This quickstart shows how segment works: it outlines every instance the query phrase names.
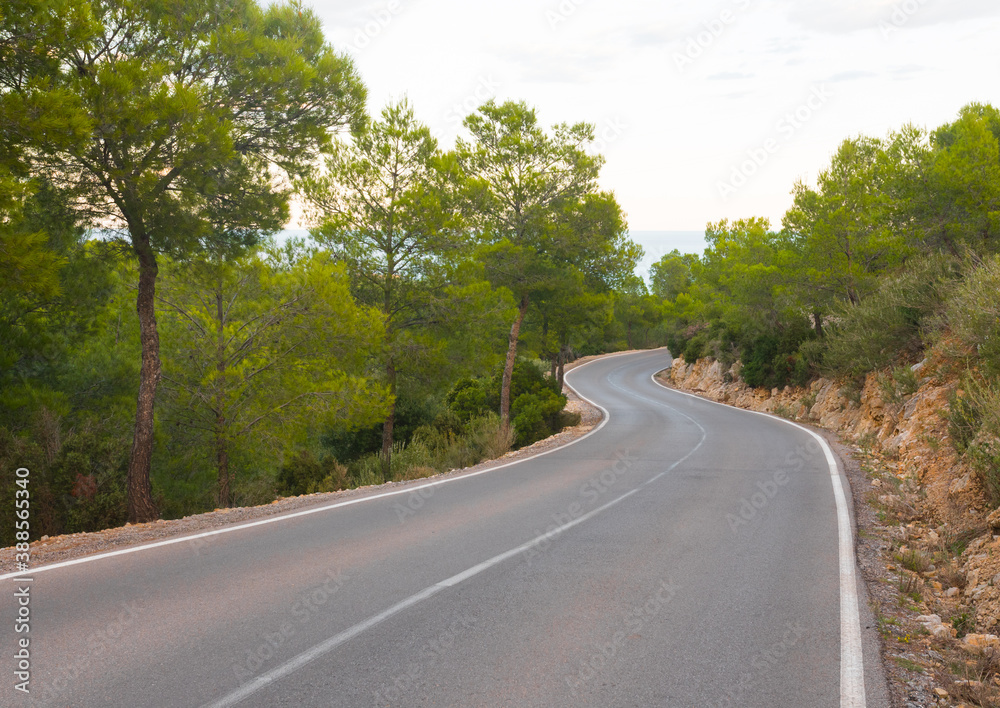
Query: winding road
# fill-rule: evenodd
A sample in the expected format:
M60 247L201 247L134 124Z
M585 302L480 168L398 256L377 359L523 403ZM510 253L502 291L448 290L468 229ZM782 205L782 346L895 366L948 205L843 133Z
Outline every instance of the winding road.
M3 579L0 705L78 708L459 706L562 707L779 707L888 706L887 694L862 583L856 578L848 493L833 454L817 434L776 418L732 409L661 387L652 375L670 365L670 355L661 350L601 358L568 373L567 384L607 413L600 427L567 447L488 471L396 487L257 526L32 573L32 693L26 697L13 689L17 577Z

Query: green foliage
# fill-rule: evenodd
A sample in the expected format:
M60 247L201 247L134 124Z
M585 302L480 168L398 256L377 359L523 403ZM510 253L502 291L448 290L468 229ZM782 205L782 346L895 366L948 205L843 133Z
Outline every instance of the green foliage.
M325 253L304 256L295 263L282 264L264 253L253 251L237 259L176 265L168 274L162 289L166 400L163 413L175 438L183 439L186 446L215 451L221 506L230 504L230 482L234 474L227 461L251 436L260 453L263 440L274 440L272 456L285 445L321 427L349 421L356 425L379 418L385 408L385 392L362 375L367 355L379 346L383 327L373 312L357 306L350 297L344 268L334 264ZM204 465L206 460L192 460L189 464Z
M21 467L29 468L32 517L31 538L121 526L125 521L125 475L130 449L130 437L127 425L127 414L106 418L83 412L73 417L74 425L69 426L64 417L44 406L39 406L19 431L0 425L0 466L11 471ZM14 541L14 475L5 473L0 479L0 523L0 545L12 545Z
M911 549L903 553L895 554L895 559L906 569L915 573L922 573L926 571L931 563L929 558L922 551L915 549Z
M498 415L492 411L465 421L457 431L446 425L427 425L416 430L409 443L396 441L390 461L389 475L385 474L382 455L378 453L373 453L352 462L349 467L352 486L363 486L401 480L417 479L458 468L472 466L485 459L496 459L509 451L514 441L514 431L508 426L502 425Z
M895 367L891 372L878 374L878 380L883 400L888 403L897 404L902 403L905 397L913 394L919 389L920 381L916 373L909 366Z
M383 448L382 422L372 425L361 426L358 421L349 421L342 424L328 427L321 435L321 441L324 448L344 463L350 463L364 456L377 453ZM438 401L426 396L412 396L408 386L399 391L396 400L394 429L396 441L409 442L416 430L433 423L441 407Z
M482 460L498 458L510 450L514 443L515 432L501 425L499 416L491 411L465 421L456 429L446 421L437 420L434 425L425 426L416 431L414 439L426 447L430 452L433 466L440 471L444 471L471 466Z
M855 306L844 304L837 311L837 324L829 328L824 365L833 375L859 375L886 367L900 361L911 361L921 357L926 343L935 326L935 318L942 306L947 285L954 276L952 261L947 258L928 258L895 276L883 278L877 291Z
M561 429L564 422L559 415L566 403L566 397L560 393L558 383L545 375L529 361L520 358L515 364L511 387L512 403L511 414L515 429L517 446L523 447L555 433ZM499 407L501 371L490 378L466 379L458 382L449 394L447 400L452 413L461 420L473 419Z
M799 320L784 329L773 334L763 334L746 338L739 342L740 358L743 364L740 375L750 387L780 388L786 385L804 386L813 374L809 361L799 350L802 343L812 338L813 334L804 321Z
M796 260L792 275L796 293L810 312L825 313L834 302L848 302L855 305L875 289L877 275L902 263L907 253L905 238L891 223L891 197L884 187L892 177L895 165L885 158L887 147L881 140L860 137L844 141L827 169L820 173L815 191L800 183L796 184L794 206L785 214L783 226L792 239Z
M14 163L18 171L66 188L73 196L65 202L91 224L113 230L139 267L136 307L142 330L142 365L128 485L128 518L147 522L158 515L150 484L155 422L155 395L159 380L159 342L154 301L160 254L183 260L208 252L217 257L232 256L289 221L288 190L281 188L281 171L295 173L329 143L331 128L362 125L365 93L350 58L336 55L323 37L319 16L297 4L260 6L253 0L115 0L74 3L67 8L55 0L40 12L25 11L20 1L13 7L12 29L0 29L4 66L0 73L0 113L62 102L65 119L52 130L24 129L24 116L15 124L13 141L5 121L2 148L25 138L24 145L0 156L0 169Z
M950 438L955 449L964 456L979 476L993 505L1000 505L1000 387L995 380L981 380L968 374L963 380L961 394L957 392L951 396L948 414Z
M631 274L642 250L630 240L624 212L612 194L596 190L601 158L586 149L594 128L582 123L543 130L525 103L487 104L466 122L472 139L444 154L406 102L390 106L373 122L364 115L365 90L349 57L336 54L322 36L318 16L294 3L263 6L254 1L9 0L0 14L0 463L32 469L36 534L95 529L131 520L183 516L222 505L267 503L276 494L330 490L388 479L409 479L494 457L574 423L557 383L538 368L519 363L511 397L513 426L495 415L501 374L472 383L450 408L444 395L460 377L496 370L513 318L525 317L525 345L556 372L582 348L607 349L656 342L660 305ZM301 188L316 211L316 243L267 244L267 236L288 220L289 183ZM394 419L393 462L379 452L385 420ZM10 511L10 478L0 477L1 522ZM323 176L311 171L321 153L329 155ZM330 140L343 126L352 128L351 140Z
M1000 375L1000 277L1000 255L985 258L978 266L974 266L968 274L949 295L945 309L944 319L950 333L960 344L973 353L984 369L992 375Z
M736 352L743 361L743 377L750 385L774 387L787 383L803 384L818 373L854 378L919 359L929 343L941 342L990 375L1000 374L1000 335L996 293L1000 290L1000 266L994 256L1000 243L1000 112L988 105L972 104L961 111L958 120L931 133L907 125L883 140L860 136L845 141L812 187L796 184L793 207L784 216L782 233L773 233L765 220L724 221L707 226L708 247L700 259L671 253L652 268L654 291L662 298L667 346L689 360L713 355L728 365ZM916 389L915 376L903 367L882 378L887 400L898 400Z
M471 249L471 241L463 231L453 187L454 158L441 154L428 128L416 120L412 107L405 101L387 106L380 117L350 142L336 141L323 173L300 181L298 186L317 214L313 236L347 264L353 293L360 302L378 310L386 333L384 345L375 353L391 398L381 430L389 432L379 445L384 457L391 457L394 440L406 431L396 429L397 401L418 396L429 388L421 384L430 370L443 379L456 368L465 373L469 367L490 357L493 343L487 338L465 337L466 346L455 346L466 355L463 365L455 366L445 350L449 344L476 328L488 332L505 312L503 296L490 290L479 272L464 266Z
M975 615L967 612L963 612L955 615L950 620L953 627L956 631L956 637L960 639L971 633L975 632L976 626Z
M512 418L518 444L522 447L549 436L561 429L560 412L566 404L566 397L548 388L541 387L529 393L522 393L512 401Z
M331 456L326 456L319 460L311 451L301 450L291 456L281 467L276 480L277 493L282 496L294 496L319 492L329 492L347 488L349 483L347 468L339 463Z
M948 419L949 425L949 438L958 453L965 453L979 431L982 424L982 414L975 397L967 396L959 396L957 391L950 394L949 401ZM967 385L976 385L970 381Z
M519 308L513 317L505 370L501 380L500 415L506 424L514 416L510 409L517 396L511 389L511 369L517 355L520 330L533 302L542 314L542 354L561 367L576 331L594 325L578 302L567 308L562 307L574 292L602 294L626 281L642 251L628 239L624 213L612 194L597 192L597 179L604 158L585 149L594 139L594 126L586 123L556 125L548 132L538 122L536 112L523 102L487 102L463 122L472 139L458 138L455 155L464 207L470 223L481 243L477 255L491 284L510 290ZM535 411L524 423L541 430Z
M693 283L693 271L698 261L698 256L691 254L681 254L678 250L674 249L652 265L650 272L651 289L653 294L661 300L676 300L677 296L688 292Z
M934 131L930 137L931 149L924 161L926 166L921 181L929 187L914 193L918 218L914 228L922 238L956 256L965 248L978 253L996 253L1000 248L1000 135L1000 112L993 106L973 103L962 109L957 120Z
M626 287L615 292L613 296L613 322L621 329L622 341L618 341L618 349L642 349L662 344L657 336L663 313L661 299L648 293L644 283L634 275L626 283Z

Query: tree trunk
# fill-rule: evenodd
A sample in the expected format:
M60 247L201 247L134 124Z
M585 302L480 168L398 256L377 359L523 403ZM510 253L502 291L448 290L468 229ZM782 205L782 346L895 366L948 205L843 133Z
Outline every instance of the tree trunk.
M225 423L224 419L220 416L217 422L216 450L217 456L218 480L218 496L217 503L219 508L229 508L232 502L231 497L231 481L229 467L228 451L226 443L224 431Z
M391 397L388 414L383 423L382 450L381 456L383 477L388 482L391 474L391 461L394 438L394 428L396 405L396 370L394 364L394 360L390 358L386 371Z
M816 333L819 338L824 338L823 319L822 314L818 312L814 312L813 315L814 329Z
M231 504L231 480L226 439L226 420L224 407L226 362L225 341L225 310L221 282L216 288L217 322L217 359L216 366L219 376L216 392L216 444L218 481L217 486L217 504L219 508L229 508Z
M157 519L159 515L152 497L150 475L154 436L154 401L161 374L161 365L159 355L159 343L155 313L155 285L158 269L155 256L147 240L136 243L135 248L139 265L139 276L137 300L137 310L140 326L141 360L140 380L133 442L127 474L127 520L131 523L144 523Z
M568 353L567 348L564 346L560 349L558 361L558 383L561 391L563 389L565 377L565 365Z
M500 401L500 412L501 424L506 430L510 424L510 397L513 372L516 356L520 329L526 314L529 303L529 295L524 295L521 300L517 317L511 328L507 356L502 381Z

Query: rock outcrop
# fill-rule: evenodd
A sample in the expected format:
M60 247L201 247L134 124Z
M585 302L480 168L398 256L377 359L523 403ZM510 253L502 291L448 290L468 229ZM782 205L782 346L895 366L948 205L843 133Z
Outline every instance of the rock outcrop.
M961 591L952 584L939 582L934 571L924 574L935 597L931 605L974 610L975 626L979 631L1000 631L1000 534L1000 510L992 511L977 477L960 458L949 441L947 415L950 397L957 384L946 367L924 362L912 368L920 378L918 390L901 395L887 389L877 374L869 374L862 385L819 378L807 388L753 389L742 382L738 363L730 368L708 358L692 364L679 357L662 377L670 385L731 405L769 413L832 430L861 449L879 457L882 466L898 479L894 484L872 479L873 500L888 509L906 508L906 520L900 526L902 538L929 556L952 549L960 555L954 561L963 580Z

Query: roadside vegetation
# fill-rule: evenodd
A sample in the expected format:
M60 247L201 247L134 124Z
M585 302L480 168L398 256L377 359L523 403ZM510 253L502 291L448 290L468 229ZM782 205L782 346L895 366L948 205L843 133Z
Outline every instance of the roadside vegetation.
M594 150L594 125L543 125L527 104L487 102L465 119L465 134L452 146L441 146L406 100L369 114L365 86L352 61L325 42L317 15L297 3L263 6L254 1L11 0L0 11L0 512L0 545L13 543L14 469L30 468L32 538L187 515L217 508L270 502L277 497L420 477L502 455L574 424L561 389L563 366L577 356L663 343L659 304L633 272L642 250L629 240L625 214L613 196L596 187L604 158ZM280 240L293 200L305 206L310 237Z
M955 121L930 131L908 125L882 139L860 136L845 140L813 185L795 184L793 203L778 229L761 217L708 224L708 247L701 256L670 253L652 267L652 292L663 300L668 346L689 362L711 356L727 366L740 361L740 377L751 387L803 386L821 375L845 381L843 395L859 398L867 374L878 372L886 401L897 404L919 387L921 376L913 367L936 351L962 382L952 400L950 442L977 471L994 505L1000 504L1000 219L1000 111L989 105L971 104L962 109Z

